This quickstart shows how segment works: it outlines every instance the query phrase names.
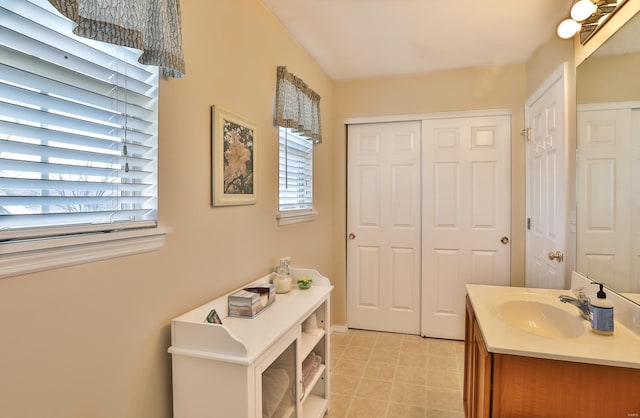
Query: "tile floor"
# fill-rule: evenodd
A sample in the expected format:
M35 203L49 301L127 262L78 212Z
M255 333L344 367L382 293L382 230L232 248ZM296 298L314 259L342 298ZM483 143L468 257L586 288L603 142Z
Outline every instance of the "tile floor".
M464 345L463 341L455 341L423 338L419 336L359 330L350 330L345 333L333 333L331 337L332 372L330 409L327 418L359 417L368 418L456 418L464 416L462 394L463 383Z

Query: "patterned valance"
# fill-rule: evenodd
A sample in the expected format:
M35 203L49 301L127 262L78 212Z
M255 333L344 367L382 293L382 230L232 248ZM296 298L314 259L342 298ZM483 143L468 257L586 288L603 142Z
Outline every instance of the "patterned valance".
M320 96L299 78L292 74L287 72L286 67L280 65L277 69L276 100L275 111L275 124L282 127L291 128L318 144L322 142L320 110Z
M138 60L141 64L163 67L163 75L171 77L183 77L185 73L185 65L182 49L181 26L181 18L179 0L48 0L52 5L62 14L77 24L73 31L77 35L91 39L137 49L144 51Z

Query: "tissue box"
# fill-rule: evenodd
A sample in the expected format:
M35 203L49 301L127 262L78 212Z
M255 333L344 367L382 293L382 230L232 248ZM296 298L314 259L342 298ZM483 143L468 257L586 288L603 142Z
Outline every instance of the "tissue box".
M276 293L274 284L270 283L268 284L252 286L238 291L228 296L228 306L229 316L238 317L253 318L266 308L272 304L275 300Z

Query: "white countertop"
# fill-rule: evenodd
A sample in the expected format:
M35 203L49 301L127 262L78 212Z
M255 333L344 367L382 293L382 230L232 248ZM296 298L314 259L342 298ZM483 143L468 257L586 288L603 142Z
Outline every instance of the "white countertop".
M538 335L509 324L500 318L496 311L501 302L523 298L547 303L580 317L578 308L572 305L560 302L557 297L562 294L573 296L570 290L524 288L467 284L467 291L485 340L488 352L585 363L634 368L640 369L640 338L616 320L614 336L604 336L592 332L589 321L581 319L586 331L576 338L557 338Z
M636 293L622 293L621 295L632 301L637 304L640 304L640 294Z
M228 296L240 289L258 284L269 283L272 274L267 275L240 288L219 297L173 319L171 325L172 329L170 353L225 361L231 363L246 365L252 364L267 349L281 338L292 328L300 328L302 321L328 299L333 287L328 279L315 270L291 267L291 276L294 281L301 276L310 276L314 281L309 289L301 290L294 286L289 293L276 295L275 302L252 318L228 317ZM216 310L222 321L221 325L208 323L204 320L212 309ZM324 324L326 330L330 324Z

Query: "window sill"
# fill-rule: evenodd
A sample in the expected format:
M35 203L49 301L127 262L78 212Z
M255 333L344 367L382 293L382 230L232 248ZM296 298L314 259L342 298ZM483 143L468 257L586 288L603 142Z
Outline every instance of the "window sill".
M122 231L107 233L87 234L55 238L17 242L0 243L0 278L13 276L102 260L158 250L162 248L166 234L171 230L167 228L151 228L145 229Z
M302 211L295 211L279 212L276 218L280 226L311 221L317 217L318 213L314 210L304 210Z

